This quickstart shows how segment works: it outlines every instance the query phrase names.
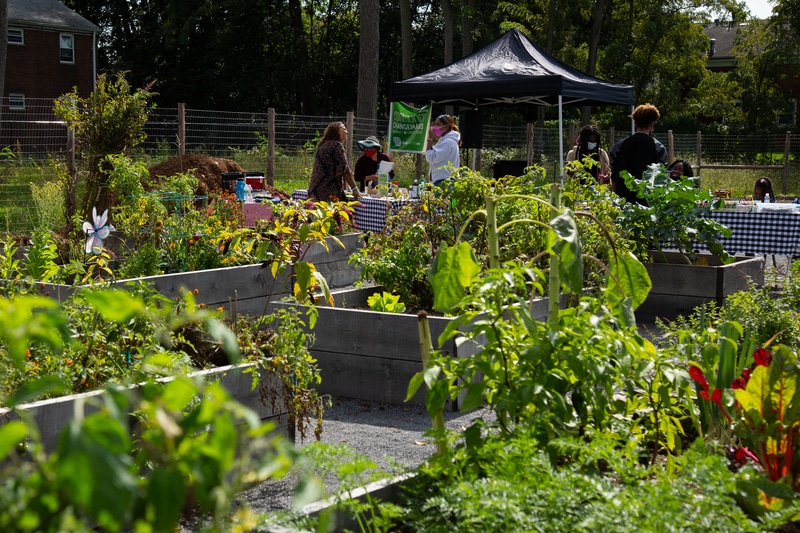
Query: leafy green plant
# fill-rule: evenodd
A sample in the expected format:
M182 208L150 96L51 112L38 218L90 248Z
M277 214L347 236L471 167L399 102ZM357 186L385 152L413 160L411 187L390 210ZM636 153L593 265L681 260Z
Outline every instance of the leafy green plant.
M480 449L461 448L445 460L436 457L421 467L415 479L404 483L399 502L378 506L379 515L391 524L386 530L441 531L629 531L633 523L639 531L664 531L664 524L682 524L681 529L688 531L716 531L757 532L781 524L776 512L767 524L749 516L735 503L738 475L731 473L710 448L700 441L680 456L671 459L668 468L642 466L637 459L645 452L635 445L620 446L615 438L597 436L590 440L572 437L555 440L545 449L531 433L521 430L508 439L493 439ZM792 512L784 512L781 518L785 523ZM368 527L361 531L374 531Z
M322 377L316 361L310 354L310 347L314 342L313 334L306 333L305 322L295 308L281 308L269 314L256 317L242 317L232 326L238 335L243 360L254 363L255 367L246 371L253 373L254 385L258 387L262 400L277 410L282 407L288 414L288 424L303 440L307 438L309 426L314 418L314 436L319 441L323 426L323 413L325 402L329 400L316 391ZM317 314L316 308L312 306L308 310L308 324L312 330ZM262 375L268 375L270 379L264 379Z
M749 362L726 386L712 389L701 372L696 370L691 374L698 386L700 395L711 407L719 410L731 426L734 433L744 445L734 451L732 458L735 466L742 466L749 460L754 460L762 469L768 480L740 480L742 498L747 508L761 515L767 510L781 509L796 497L791 493L800 491L800 464L795 459L800 433L800 390L797 386L800 372L796 354L786 346L778 345L771 350L761 347L755 349Z
M711 252L726 261L731 261L719 240L720 235L730 237L731 230L710 218L710 212L719 206L722 200L713 196L710 191L697 187L696 179L682 176L680 180L673 180L667 173L663 164L650 166L639 181L623 170L621 174L626 184L644 203L624 203L617 224L630 230L632 239L639 245L634 252L638 257L648 257L649 250L655 249L660 250L668 243L686 255L688 262L694 262L696 255L694 250L697 243L705 244Z
M37 230L53 231L66 224L65 209L65 201L64 188L62 183L57 181L48 181L40 184L30 182L31 194L35 206L37 218Z
M123 73L118 73L115 78L102 74L98 77L95 90L89 97L83 98L78 94L77 89L58 98L54 103L54 114L64 120L75 131L77 143L87 157L88 172L80 213L66 212L70 220L75 214L86 220L94 207L103 210L111 206L108 187L110 166L105 159L108 155L128 152L145 139L144 126L147 120L147 114L152 107L148 102L152 94L146 89L132 90ZM68 191L68 206L77 204L77 199L69 197L77 191L72 189Z
M399 313L405 313L405 304L401 302L399 297L383 290L381 293L375 293L368 297L367 302L368 306L373 310L382 312Z
M194 519L198 530L219 531L250 527L256 516L244 506L232 504L240 491L264 480L285 476L297 457L296 449L277 432L274 423L262 424L257 415L234 400L221 385L179 375L159 381L148 378L137 387L109 386L102 395L86 400L96 406L92 413L81 413L62 431L55 451L50 455L41 448L37 429L24 410L18 411L21 419L0 425L0 474L5 481L0 488L0 528L6 531L92 531L99 527L106 531L174 532L179 524ZM5 347L0 373L4 380L11 369L22 371L30 364L32 350L69 360L71 347L77 343L67 315L55 300L35 295L21 295L12 299L0 298L0 344ZM190 297L180 312L164 321L158 330L140 336L151 343L140 352L148 364L163 371L169 366L162 345L188 340L186 328L199 328L234 360L240 355L238 339L214 314L192 305ZM89 313L107 322L96 327L121 330L133 324L149 321L155 311L139 296L125 291L91 290L81 295ZM25 385L9 393L0 393L0 403L11 408L66 389L63 378L47 373L27 379ZM317 498L319 483L303 482L306 498Z

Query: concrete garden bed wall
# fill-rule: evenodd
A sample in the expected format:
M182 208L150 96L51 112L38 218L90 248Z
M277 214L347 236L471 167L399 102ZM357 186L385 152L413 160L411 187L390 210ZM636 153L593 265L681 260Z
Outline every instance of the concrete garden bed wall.
M746 290L751 282L759 287L764 284L765 257L737 257L733 263L723 265L718 257L707 254L702 256L708 263L707 265L687 264L682 255L676 252L653 252L654 262L644 264L654 286L646 300L636 311L637 320L641 322L652 322L656 317L668 319L673 319L680 315L690 314L697 306L710 302L715 302L721 305L729 295L741 290Z
M103 391L94 391L42 400L19 406L17 410L26 411L32 418L40 432L42 444L49 453L55 449L58 436L62 429L74 419L77 413L95 413L100 407L98 400ZM263 421L275 421L280 429L291 434L292 428L288 427L288 413L280 407L274 410L263 402L258 388L252 389L253 374L242 372L251 365L230 365L191 374L203 376L208 381L219 381L231 395L235 399L256 412ZM0 408L0 424L19 419L19 414L7 408ZM267 376L261 376L261 379L275 379Z
M256 264L144 277L117 281L121 285L130 281L148 283L160 294L168 298L179 298L182 289L193 291L197 289L196 301L213 309L221 307L228 311L232 309L238 314L261 315L266 311L268 301L292 294L292 276L279 275L277 279L273 278L269 267ZM341 247L329 238L327 252L322 244L314 243L302 259L311 263L324 275L330 287L341 287L350 285L358 279L360 271L348 264L348 257L362 245L361 233L355 233L337 237L346 247ZM54 284L40 284L40 291L60 301L70 295L74 289L72 285Z
M318 306L319 315L315 327L311 332L316 340L310 354L317 359L323 381L318 387L319 393L399 404L404 402L410 378L422 368L417 315L373 311L368 308L367 298L382 287L332 291L336 307ZM441 347L437 345L438 337L453 318L429 316L429 325L435 348L452 357L466 357L476 353L480 347L472 343L459 344L456 339L449 340ZM536 301L534 306L536 319L546 320L548 299ZM414 404L425 405L425 389L423 386L409 402ZM270 306L294 306L295 304L273 301ZM450 402L448 408L458 410L457 402ZM304 314L306 306L299 306Z

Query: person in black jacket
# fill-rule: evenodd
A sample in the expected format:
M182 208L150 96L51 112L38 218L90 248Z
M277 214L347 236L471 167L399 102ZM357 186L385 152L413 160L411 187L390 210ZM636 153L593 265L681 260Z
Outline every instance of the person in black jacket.
M620 175L621 171L625 170L635 178L640 179L647 168L654 163L666 163L667 157L667 152L663 144L651 135L656 122L660 118L660 114L656 106L648 103L637 106L630 117L634 119L635 132L628 137L616 143L609 154L611 165L611 188L615 193L629 202L645 203L634 192L629 189Z

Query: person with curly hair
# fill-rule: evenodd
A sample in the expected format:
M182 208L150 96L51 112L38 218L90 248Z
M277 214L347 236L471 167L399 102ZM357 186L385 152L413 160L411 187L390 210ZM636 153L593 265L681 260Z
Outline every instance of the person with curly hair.
M630 116L634 121L635 133L616 143L609 153L611 164L611 185L612 191L629 202L645 203L634 192L629 189L620 175L620 171L626 171L636 179L641 179L644 172L651 164L657 163L666 164L667 158L667 152L663 144L652 136L655 125L660 116L658 108L650 103L638 105Z
M328 124L317 146L308 192L309 198L319 201L346 201L345 186L358 199L360 195L348 163L344 143L347 137L347 129L343 123L338 121Z

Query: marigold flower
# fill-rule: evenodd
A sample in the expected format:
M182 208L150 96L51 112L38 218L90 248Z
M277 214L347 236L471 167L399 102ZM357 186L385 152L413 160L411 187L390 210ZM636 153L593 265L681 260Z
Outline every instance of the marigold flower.
M768 367L771 361L771 353L767 350L763 348L759 348L755 350L753 355L756 366L763 366Z

